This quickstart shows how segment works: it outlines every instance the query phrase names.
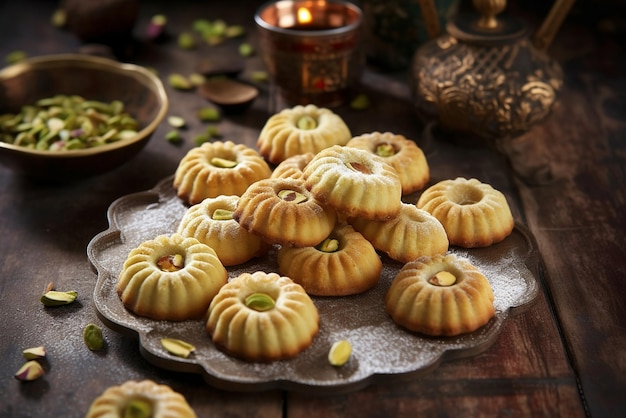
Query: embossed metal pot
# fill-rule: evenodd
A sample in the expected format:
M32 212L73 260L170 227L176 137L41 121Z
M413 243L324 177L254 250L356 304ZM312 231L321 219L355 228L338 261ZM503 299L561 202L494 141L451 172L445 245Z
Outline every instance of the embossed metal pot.
M459 15L456 20L448 23L446 33L426 43L415 52L411 69L412 93L417 113L425 121L437 120L441 129L459 139L474 143L478 141L491 143L519 136L547 118L556 103L558 92L562 84L562 72L558 63L547 55L545 51L574 0L557 0L547 18L531 40L526 26L521 22L510 17L503 18L496 16L506 8L506 0L473 0L474 7L479 13Z

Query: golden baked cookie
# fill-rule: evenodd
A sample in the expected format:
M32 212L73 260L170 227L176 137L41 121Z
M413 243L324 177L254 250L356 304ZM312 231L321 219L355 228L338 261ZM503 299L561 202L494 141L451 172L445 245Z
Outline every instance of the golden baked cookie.
M401 181L403 195L409 194L422 189L428 182L430 178L430 170L424 152L419 148L415 142L410 140L403 136L389 132L372 132L352 138L347 144L347 146L365 150L383 158L394 167Z
M452 254L421 257L405 264L393 280L385 297L385 310L397 324L410 330L433 336L452 336L472 332L485 325L495 314L493 303L494 297L489 282L481 272L467 260Z
M205 312L214 296L227 281L227 272L213 249L194 238L186 237L176 233L171 235L161 235L152 240L145 241L130 252L122 268L116 288L117 292L126 308L138 315L158 320L170 320L174 321L200 318Z
M304 153L306 154L297 155L290 157L281 162L272 172L271 178L290 178L303 179L304 176L303 171L304 167L313 159L314 155L313 153Z
M347 224L343 224L336 227L329 237L316 246L299 248L284 246L278 251L278 264L280 274L287 276L302 286L308 294L320 296L340 296L358 294L370 289L377 284L382 268L381 260L372 244L351 226Z
M301 154L310 153L315 154L324 149L333 145L345 145L352 136L349 129L341 117L330 110L312 105L301 106L299 105L292 108L285 109L269 118L262 129L256 144L261 155L267 159L270 163L277 164L290 157Z
M261 179L269 178L271 174L271 169L264 159L253 149L242 144L236 144L231 141L205 143L198 147L192 149L181 159L174 176L173 186L181 199L192 205L199 203L206 198L222 195L241 195L249 185Z
M431 256L437 254L443 254L448 251L449 243L445 230L441 224L435 217L411 204L403 203L399 215L389 221L375 221L362 218L350 218L349 221L376 249L385 253L394 260L405 263L422 256Z
M294 357L310 346L319 329L319 316L317 308L301 286L288 278L277 274L258 271L253 273L244 273L233 279L222 288L209 307L206 329L215 344L229 354L248 361L267 362Z
M352 147L333 146L318 153L304 169L305 185L316 199L334 208L341 214L348 217L363 217L368 219L385 220L391 219L399 213L401 206L402 189L400 180L394 168L383 159L367 151Z
M85 418L114 418L137 417L166 418L196 418L197 416L186 400L181 394L174 391L168 386L158 384L150 380L136 381L130 380L118 386L109 387L100 396L93 400Z
M514 220L505 196L489 184L483 183L476 179L459 178L441 181L425 190L418 200L417 207L430 213L440 221L447 233L450 244L466 248L485 247L501 241L511 234L514 227Z
M233 219L233 215L240 197L235 195L223 195L213 198L207 198L200 203L187 209L176 231L183 236L195 238L213 249L224 266L232 266L240 264L267 253L270 246L265 240L241 227L238 222Z
M261 236L268 242L301 247L315 245L327 237L334 227L337 217L336 212L331 208L315 200L309 191L305 188L302 180L290 178L270 178L258 182L250 186L242 196L232 217L245 229Z

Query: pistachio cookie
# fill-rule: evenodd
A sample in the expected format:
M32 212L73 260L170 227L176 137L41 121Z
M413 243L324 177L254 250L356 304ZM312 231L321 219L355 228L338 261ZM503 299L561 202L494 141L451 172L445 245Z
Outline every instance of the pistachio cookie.
M334 145L345 145L352 136L349 129L341 117L330 110L312 105L302 106L298 105L292 108L285 109L269 118L261 130L257 143L260 154L273 164L278 164L288 158L297 155L309 153L315 154L324 149Z
M253 149L242 144L236 144L230 141L223 142L217 141L210 143L205 143L198 147L191 149L181 160L176 170L173 185L179 198L192 205L199 203L206 198L222 195L235 195L240 196L247 189L249 185L259 180L270 177L271 169L262 157Z

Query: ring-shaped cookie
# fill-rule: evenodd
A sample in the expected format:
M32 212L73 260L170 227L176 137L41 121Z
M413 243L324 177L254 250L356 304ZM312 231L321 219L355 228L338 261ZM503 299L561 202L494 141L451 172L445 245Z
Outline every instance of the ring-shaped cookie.
M240 197L235 195L223 195L213 198L206 198L202 202L187 209L180 222L177 231L181 235L195 238L213 249L224 266L233 266L246 262L253 258L266 254L270 246L265 240L241 227L238 222L233 219L233 215Z
M319 313L313 302L301 286L287 277L276 274L258 271L253 273L244 273L233 279L222 288L209 307L206 329L215 344L229 354L249 361L264 362L293 358L310 346L319 329Z
M217 142L205 143L198 147L192 149L181 159L174 176L173 186L181 199L192 205L199 203L206 198L222 195L242 195L249 185L261 179L270 178L271 170L269 166L256 150L241 144L236 144L231 141Z
M138 315L158 320L170 320L175 321L199 318L204 314L212 299L227 281L229 275L213 249L194 238L185 237L175 233L171 235L162 235L142 243L130 252L124 264L117 283L116 290L126 308Z
M402 189L400 180L394 168L380 157L363 150L351 147L333 146L318 153L304 169L305 184L316 199L334 208L340 213L348 217L363 217L368 219L385 220L391 219L399 213L401 206Z
M491 186L476 179L468 179L459 177L453 180L443 180L425 190L417 202L417 207L430 213L440 221L446 231L450 244L467 248L480 247L485 247L501 241L511 234L514 227L514 220L506 198L502 193Z
M174 391L167 385L160 385L150 380L128 381L120 385L110 387L92 402L85 418L119 417L132 416L127 410L135 411L140 410L149 412L151 418L196 418L197 416L186 400L181 394Z
M346 146L367 150L373 154L382 157L393 166L400 178L403 195L409 194L422 189L428 182L430 178L430 170L424 152L419 148L415 142L410 140L403 136L389 132L371 132L373 133L363 134L353 138L348 142Z
M346 223L336 227L329 237L323 241L320 245L300 248L283 246L278 253L278 264L280 273L291 278L297 283L301 284L308 294L319 296L341 296L358 294L370 289L378 283L382 269L382 262L373 245L351 226Z
M334 145L345 145L352 137L349 128L340 116L326 108L321 108L314 105L303 106L299 105L292 108L285 109L269 118L261 131L256 144L261 155L267 159L270 163L277 164L294 155L309 153L317 154L321 150Z
M376 249L385 253L394 260L405 263L422 256L431 256L437 254L444 254L448 251L449 243L445 230L441 224L435 217L411 204L403 203L399 215L389 221L375 221L362 218L352 218L348 220Z
M334 227L337 219L337 214L332 208L317 201L305 187L303 181L291 178L274 178L262 180L251 185L241 197L233 216L236 221L245 229L261 236L268 242L302 247L316 245L329 235Z
M493 303L494 297L490 284L483 274L467 260L452 254L422 257L405 264L393 280L385 297L385 310L397 324L410 330L433 336L452 336L472 332L486 324L495 314Z
M304 175L303 171L307 164L313 159L314 155L313 153L307 153L303 154L297 155L288 158L281 162L272 172L271 178L288 178L303 179Z

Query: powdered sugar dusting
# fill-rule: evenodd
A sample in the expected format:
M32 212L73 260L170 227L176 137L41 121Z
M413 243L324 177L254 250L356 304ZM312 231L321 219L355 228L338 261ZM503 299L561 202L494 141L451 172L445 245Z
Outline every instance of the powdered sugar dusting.
M151 360L163 367L198 372L198 365L212 385L234 390L253 390L275 388L329 392L360 387L360 382L377 375L419 374L434 365L446 351L456 350L460 353L474 354L489 346L513 308L528 304L536 296L538 285L527 264L535 268L536 252L523 229L516 228L511 236L501 243L488 248L467 250L451 248L451 252L467 259L482 271L489 281L495 296L496 316L485 326L471 334L445 338L433 338L406 331L395 324L384 311L384 296L390 284L403 265L383 256L384 265L379 282L374 288L362 294L348 297L312 297L320 313L320 329L311 346L294 359L260 364L241 361L225 354L214 346L205 330L203 321L185 321L181 322L155 321L135 316L124 308L115 291L118 275L129 251L148 239L175 232L187 208L176 196L167 179L148 196L144 194L130 195L115 202L110 208L111 230L121 230L120 238L108 231L95 237L90 244L89 256L100 273L93 299L102 316L117 326L138 332L143 349L151 355ZM269 255L228 269L230 279L242 273L255 271L278 272L275 247ZM331 344L340 339L348 339L354 348L350 362L341 367L332 367L326 359ZM196 346L196 353L188 359L173 357L162 348L159 339L164 337L180 338Z

